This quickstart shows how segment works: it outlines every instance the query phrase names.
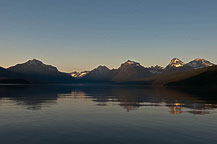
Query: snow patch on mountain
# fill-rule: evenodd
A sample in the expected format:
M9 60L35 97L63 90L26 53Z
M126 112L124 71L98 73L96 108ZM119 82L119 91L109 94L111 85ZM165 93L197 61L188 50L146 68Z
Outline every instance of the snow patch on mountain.
M85 76L85 75L89 73L89 71L77 72L76 71L69 74L71 75L71 76L76 78L80 78Z
M196 69L207 67L216 65L204 59L197 58L192 61L186 64L186 65L191 67L195 69Z

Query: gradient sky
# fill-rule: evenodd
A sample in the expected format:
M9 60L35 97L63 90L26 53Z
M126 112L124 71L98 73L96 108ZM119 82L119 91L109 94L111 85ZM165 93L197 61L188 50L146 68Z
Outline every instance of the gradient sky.
M35 58L43 61L43 62L57 66L59 70L68 72L75 71L89 70L101 65L105 65L111 68L117 68L123 62L129 59L137 61L146 66L157 65L166 66L173 57L177 57L186 62L198 57L207 59L217 64L217 0L0 0L0 66L6 67Z

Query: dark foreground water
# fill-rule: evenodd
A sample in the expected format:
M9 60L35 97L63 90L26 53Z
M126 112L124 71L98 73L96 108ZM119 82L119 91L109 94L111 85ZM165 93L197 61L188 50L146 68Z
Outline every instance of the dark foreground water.
M0 86L0 144L81 144L148 144L152 143L157 144L168 144L172 143L177 144L217 144L217 93L203 90L203 92L193 89L189 91L185 91L162 88L155 88L124 86L75 86L69 85L50 86Z

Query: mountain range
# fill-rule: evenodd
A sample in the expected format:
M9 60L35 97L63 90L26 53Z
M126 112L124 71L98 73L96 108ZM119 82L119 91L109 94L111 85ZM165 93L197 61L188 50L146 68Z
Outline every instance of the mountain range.
M197 58L187 63L184 62L177 58L173 58L166 67L157 66L145 67L137 62L129 60L121 64L119 68L115 69L110 69L105 66L100 66L90 71L77 72L67 73L61 72L55 67L51 65L47 65L40 61L35 59L27 61L27 62L15 65L8 68L4 68L0 67L0 83L93 83L97 82L98 83L102 82L111 83L135 83L140 84L163 85L172 85L170 84L178 85L179 83L183 85L183 80L188 81L187 79L197 76L197 77L206 73L206 77L209 77L210 70L211 71L213 79L216 79L215 74L213 76L213 71L217 71L215 64L212 63L204 59Z

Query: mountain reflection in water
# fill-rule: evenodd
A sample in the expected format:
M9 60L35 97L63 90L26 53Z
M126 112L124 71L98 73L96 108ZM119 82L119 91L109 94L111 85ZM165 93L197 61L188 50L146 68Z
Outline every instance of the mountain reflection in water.
M172 114L181 114L187 112L191 114L199 114L199 115L211 113L213 109L217 108L217 98L216 92L211 92L207 90L178 90L160 87L160 88L149 87L135 86L116 86L106 85L102 86L96 85L40 85L33 86L21 85L12 85L10 86L0 86L0 103L3 103L5 100L14 102L16 104L31 110L40 110L44 107L48 107L56 104L59 98L60 99L68 98L73 99L82 99L92 101L98 106L119 105L124 108L128 113L132 110L136 110L142 107L148 106L149 107L165 106L168 107L168 112ZM83 105L80 106L83 107Z

